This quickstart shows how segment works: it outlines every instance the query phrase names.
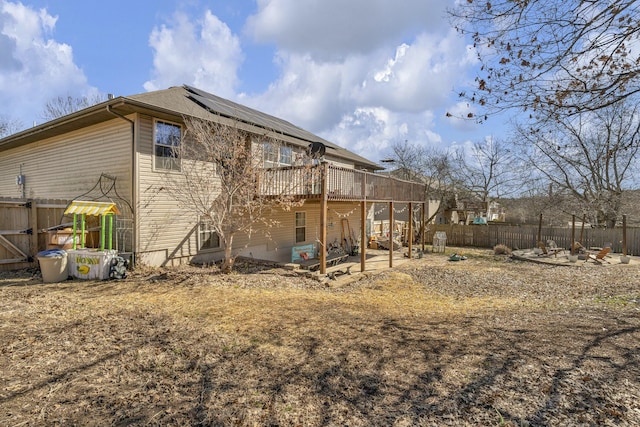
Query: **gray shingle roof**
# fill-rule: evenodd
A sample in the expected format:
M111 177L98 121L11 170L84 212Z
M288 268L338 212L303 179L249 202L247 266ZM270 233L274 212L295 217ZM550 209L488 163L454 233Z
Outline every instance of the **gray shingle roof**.
M356 167L377 171L385 168L361 156L322 138L287 121L190 86L185 85L156 91L118 97L22 131L0 140L0 151L23 145L109 120L114 119L114 113L125 115L138 112L167 119L180 120L186 116L212 120L223 118L227 120L237 120L256 131L269 130L281 138L287 143L305 148L314 142L320 142L328 148L326 156L354 163Z
M178 114L208 119L212 118L212 115L218 115L236 120L260 128L273 131L277 134L288 136L299 141L299 145L304 147L313 142L320 142L328 148L327 154L354 162L358 166L376 170L384 169L377 164L318 136L287 121L232 101L217 96L199 89L186 85L182 87L175 87L163 90L130 96L125 98L165 109L173 110Z

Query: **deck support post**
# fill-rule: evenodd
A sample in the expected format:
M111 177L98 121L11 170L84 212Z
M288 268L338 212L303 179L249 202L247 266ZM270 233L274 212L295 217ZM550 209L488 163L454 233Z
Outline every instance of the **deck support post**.
M361 228L360 251L360 271L364 272L366 268L366 249L367 245L366 236L366 224L367 212L366 214L367 207L366 198L364 198L361 203Z
M322 163L321 168L321 187L320 210L320 246L319 250L320 270L320 274L326 274L327 260L327 210L328 206L327 191L327 181L328 163Z
M427 203L423 201L422 205L421 214L421 246L422 253L424 253L426 248L425 246L426 240L425 231L426 233L425 223L426 213Z
M394 204L392 200L389 203L389 267L392 268L393 266L393 253L394 239L393 237L395 225L394 222Z
M362 184L361 193L362 197L361 208L361 228L360 251L360 271L363 272L366 270L366 251L368 244L366 233L367 207L367 173L362 173Z

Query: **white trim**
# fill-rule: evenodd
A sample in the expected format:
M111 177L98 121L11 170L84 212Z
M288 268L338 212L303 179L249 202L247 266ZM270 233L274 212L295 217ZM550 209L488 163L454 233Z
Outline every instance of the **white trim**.
M198 252L214 252L222 250L222 243L219 235L213 230L209 227L202 229L207 226L207 221L200 220L198 223L197 242L198 248ZM203 247L202 234L204 233L210 233L215 234L218 238L218 247Z
M181 159L172 159L164 156L161 158L169 159L166 161L177 162L177 168L166 168L157 166L157 159L160 157L156 155L156 146L165 146L156 143L156 136L157 124L160 123L177 127L180 129L180 138L182 138L184 130L182 125L178 123L156 118L154 118L152 128L152 169L154 172L171 173L171 172L176 173L181 171Z

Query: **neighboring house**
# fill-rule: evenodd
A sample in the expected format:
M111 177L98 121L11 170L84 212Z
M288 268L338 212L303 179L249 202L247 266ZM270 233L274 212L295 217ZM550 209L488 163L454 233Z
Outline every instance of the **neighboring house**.
M138 263L153 265L177 264L184 262L218 260L222 254L218 237L189 212L180 208L164 189L166 174L179 166L166 148L166 137L178 142L185 129L183 118L189 116L213 121L234 120L240 122L245 130L258 136L268 131L274 131L283 144L275 153L265 149L264 163L265 167L286 167L293 178L296 172L295 163L311 144L323 144L326 149L322 164L315 166L325 170L323 179L308 186L306 192L297 196L306 200L303 206L276 213L279 225L270 231L270 239L257 234L249 242L239 237L234 247L245 248L240 255L282 262L290 261L293 246L313 244L320 248L344 241L346 224L354 241L366 239L364 222L372 219L371 202L403 202L423 203L424 186L374 174L382 168L373 162L280 119L188 86L128 96L115 97L96 105L20 132L0 140L0 198L72 200L82 198L104 179L115 185L107 189L104 198L115 202L121 213L117 222L117 250L132 254ZM16 176L22 176L22 185L18 191Z
M461 197L456 193L450 196L445 202L444 208L441 217L439 213L436 223L440 224L444 223L461 224L485 224L492 220L498 222L505 221L505 209L496 201L484 202L473 196Z

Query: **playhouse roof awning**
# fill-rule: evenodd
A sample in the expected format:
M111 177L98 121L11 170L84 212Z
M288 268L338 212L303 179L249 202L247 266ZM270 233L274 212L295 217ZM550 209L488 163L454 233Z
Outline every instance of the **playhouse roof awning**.
M112 214L121 214L114 202L82 201L72 201L66 209L64 213L65 215L70 214L82 214L96 216Z

